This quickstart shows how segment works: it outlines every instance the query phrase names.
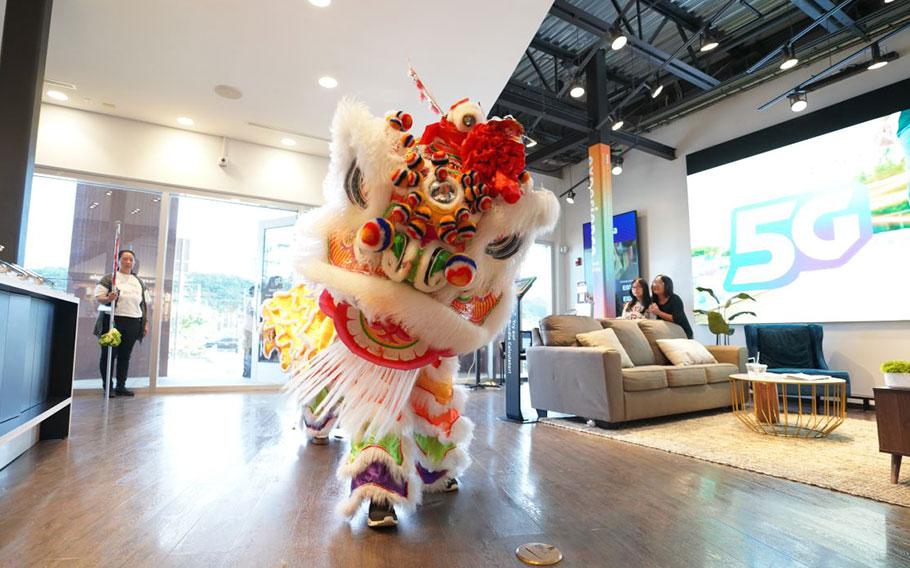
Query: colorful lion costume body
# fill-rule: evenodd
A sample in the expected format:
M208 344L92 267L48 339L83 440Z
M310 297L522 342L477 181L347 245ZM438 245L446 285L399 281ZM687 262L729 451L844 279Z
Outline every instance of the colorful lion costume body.
M512 118L486 120L478 106L466 100L456 103L440 121L427 127L419 140L409 133L413 119L402 111L380 119L371 115L364 105L345 99L334 117L330 167L323 187L327 204L302 216L298 223L296 269L302 283L270 300L263 308L266 351L279 350L282 367L292 373L288 386L302 406L302 417L310 436L324 437L336 421L351 437L350 455L339 468L339 476L350 481L351 495L340 509L350 517L365 499L388 506L414 507L424 492L457 489L456 477L470 464L466 451L473 424L462 415L465 394L453 386L458 354L470 352L491 341L507 322L514 299L513 282L524 254L538 234L555 226L559 206L552 192L535 190L524 166L523 128Z

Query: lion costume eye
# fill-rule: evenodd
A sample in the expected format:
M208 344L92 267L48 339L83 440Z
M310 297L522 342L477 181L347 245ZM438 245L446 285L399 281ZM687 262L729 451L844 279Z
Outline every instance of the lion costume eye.
M523 237L517 234L513 234L508 236L502 237L488 244L485 249L486 253L496 259L501 260L507 259L514 255L520 250L523 243Z
M344 184L347 197L351 203L362 209L367 209L367 202L363 193L363 185L364 185L362 173L355 160L349 168L345 178Z

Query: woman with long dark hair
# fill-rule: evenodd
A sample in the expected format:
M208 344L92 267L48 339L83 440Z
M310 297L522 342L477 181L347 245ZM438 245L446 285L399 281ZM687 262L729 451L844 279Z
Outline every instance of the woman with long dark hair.
M639 277L633 280L630 291L632 298L624 305L621 317L623 319L652 319L655 317L647 310L651 304L651 298L647 283L645 279Z
M674 323L680 326L685 332L686 336L691 340L693 336L693 332L686 315L683 303L680 297L674 293L672 279L664 275L657 275L653 281L651 287L653 303L649 306L649 312L660 319Z
M95 289L94 296L99 303L108 306L115 301L114 324L121 335L121 343L112 349L113 360L111 363L112 375L116 376L116 388L110 388L110 396L134 396L134 393L126 388L130 356L135 343L142 340L148 332L146 289L144 283L132 272L137 261L133 251L125 249L118 253L118 272L116 276L116 287L113 283L113 274L108 274L101 279ZM110 324L110 309L100 312L95 327L95 335L99 336L108 331ZM103 383L107 382L108 355L109 351L107 347L101 347L100 370Z

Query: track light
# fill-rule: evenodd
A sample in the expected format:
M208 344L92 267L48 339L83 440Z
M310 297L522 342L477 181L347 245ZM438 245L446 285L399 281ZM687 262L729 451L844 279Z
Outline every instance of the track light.
M708 28L706 28L703 33L701 42L700 51L705 52L711 51L719 46L719 41L714 33Z
M566 202L570 204L574 204L575 192L574 190L570 190L566 196Z
M574 83L569 92L570 96L573 98L580 98L585 95L585 88L578 82Z
M613 123L611 127L611 130L616 131L620 130L623 126L624 122L621 118L617 117L617 118L613 120Z
M627 44L628 40L627 36L622 32L617 22L611 27L610 36L611 42L611 46L612 50L617 51L623 48Z
M796 112L800 112L806 109L808 105L806 92L802 91L797 91L787 96L790 102L791 111Z
M611 169L613 175L618 175L622 174L623 168L623 158L617 155L612 161L612 171Z
M787 70L792 68L796 66L799 62L792 47L788 45L784 47L782 54L782 61L779 67L782 70Z
M888 61L882 57L879 44L875 43L871 45L872 57L869 64L867 68L869 70L873 70L881 68L888 64Z

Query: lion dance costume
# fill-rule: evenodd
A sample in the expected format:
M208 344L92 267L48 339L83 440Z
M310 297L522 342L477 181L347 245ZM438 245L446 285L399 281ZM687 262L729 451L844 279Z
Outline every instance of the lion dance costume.
M409 132L413 118L404 112L391 113L384 119L372 116L363 104L347 100L341 102L334 118L329 172L324 183L325 205L302 216L298 223L295 264L300 283L263 306L266 351L278 350L282 367L291 374L288 386L302 406L303 421L310 436L324 437L335 421L351 436L350 453L339 469L338 475L350 483L350 496L339 509L351 517L365 499L371 502L369 526L386 526L398 521L393 509L417 506L423 492L457 490L457 476L470 464L467 449L474 425L462 414L465 394L453 386L458 354L470 352L489 342L505 326L514 298L513 281L525 252L540 232L552 229L558 214L558 203L552 192L535 190L525 166L522 126L512 118L486 120L480 108L466 99L455 104L440 120L426 128L419 139Z

